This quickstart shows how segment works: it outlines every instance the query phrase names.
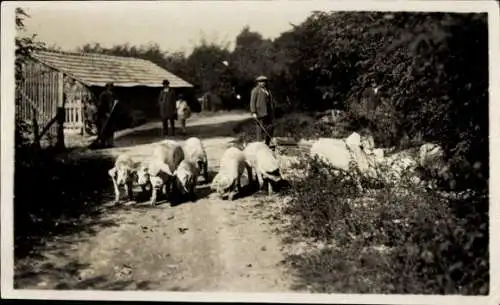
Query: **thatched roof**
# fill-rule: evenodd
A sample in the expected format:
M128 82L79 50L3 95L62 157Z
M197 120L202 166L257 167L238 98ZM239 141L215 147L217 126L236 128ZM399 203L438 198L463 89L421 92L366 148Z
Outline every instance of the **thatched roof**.
M184 80L150 61L137 58L113 56L107 55L88 53L78 53L43 51L38 51L33 53L33 58L44 64L65 74L89 86L103 86L108 82L113 82L115 86L120 87L145 86L152 87L162 87L162 81L165 79L169 80L171 87L194 87Z

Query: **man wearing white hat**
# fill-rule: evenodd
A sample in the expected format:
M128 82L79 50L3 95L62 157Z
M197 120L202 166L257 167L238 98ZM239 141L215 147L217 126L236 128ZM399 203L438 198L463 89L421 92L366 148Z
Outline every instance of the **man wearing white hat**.
M256 78L257 84L251 91L250 106L250 110L254 118L259 121L256 124L257 141L261 141L263 137L263 132L265 137L265 143L269 146L273 132L274 110L274 99L271 93L267 87L267 83L268 79L264 76L260 76ZM266 130L262 130L263 127Z

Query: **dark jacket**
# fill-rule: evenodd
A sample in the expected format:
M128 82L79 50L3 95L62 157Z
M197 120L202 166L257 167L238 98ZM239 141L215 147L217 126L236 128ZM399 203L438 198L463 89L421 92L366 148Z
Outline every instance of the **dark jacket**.
M115 98L114 97L113 93L109 91L105 91L100 94L97 105L97 116L98 118L102 118L109 114Z
M167 93L162 89L159 95L158 102L160 113L161 118L164 119L175 119L177 114L176 107L176 103L175 96L173 91L170 87Z
M269 115L272 118L274 118L274 99L269 89L267 89L268 94L266 94L265 90L259 86L257 86L252 89L251 93L250 104L250 113L256 113L258 117L264 117Z
M368 87L369 88L365 88L361 95L361 101L362 111L364 116L369 119L373 119L376 110L380 102L380 99L379 94L375 93L375 92L374 88Z

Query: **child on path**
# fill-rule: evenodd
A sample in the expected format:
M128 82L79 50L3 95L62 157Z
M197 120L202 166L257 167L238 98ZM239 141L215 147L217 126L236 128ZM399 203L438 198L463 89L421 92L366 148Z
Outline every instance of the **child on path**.
M186 100L184 99L182 94L180 94L178 99L176 103L177 115L181 125L182 132L185 136L186 134L186 120L191 116L191 112Z

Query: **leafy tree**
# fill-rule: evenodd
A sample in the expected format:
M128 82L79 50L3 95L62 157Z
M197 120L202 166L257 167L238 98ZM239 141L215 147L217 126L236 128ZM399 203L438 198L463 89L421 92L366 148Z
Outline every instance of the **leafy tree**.
M374 81L381 86L382 103L371 119L377 142L383 145L395 145L406 133L412 138L422 136L423 140L437 142L444 146L450 157L462 159L457 170L472 169L472 165L479 160L487 160L488 111L487 88L488 84L487 41L487 20L485 14L405 13L359 12L316 12L304 22L274 41L276 46L279 42L286 47L285 57L289 59L288 66L284 73L282 84L288 84L287 91L300 108L314 110L336 107L348 109L353 118L362 117L366 112L360 102L360 93ZM486 181L488 170L487 163L480 167L483 186ZM463 37L472 37L467 44L463 44ZM285 35L291 37L288 43L284 43Z
M25 36L25 27L24 22L25 18L29 18L29 16L24 9L20 8L16 8L15 13L16 34L15 39L15 75L16 81L22 80L22 67L29 59L31 53L35 50L44 47L43 43L36 40L36 34L29 36Z
M221 98L224 108L232 108L232 104L234 96L233 85L231 81L232 70L233 68L228 60L230 55L230 52L227 47L221 46L214 43L209 43L203 40L199 46L195 47L193 51L187 59L186 64L190 75L193 75L194 82L199 85L200 93L206 92L210 92L217 95ZM228 62L227 67L223 62Z
M25 18L29 18L29 16L23 8L16 8L15 13L16 34L15 39L15 73L16 89L18 89L24 78L23 75L23 67L29 60L31 53L35 50L43 48L44 44L36 40L36 34L29 36L25 35L25 27L24 22ZM25 155L21 152L30 144L28 133L29 134L28 124L16 115L15 125L15 140L16 150L19 150L19 158ZM16 96L15 101L16 105L22 102L21 96L16 91Z

